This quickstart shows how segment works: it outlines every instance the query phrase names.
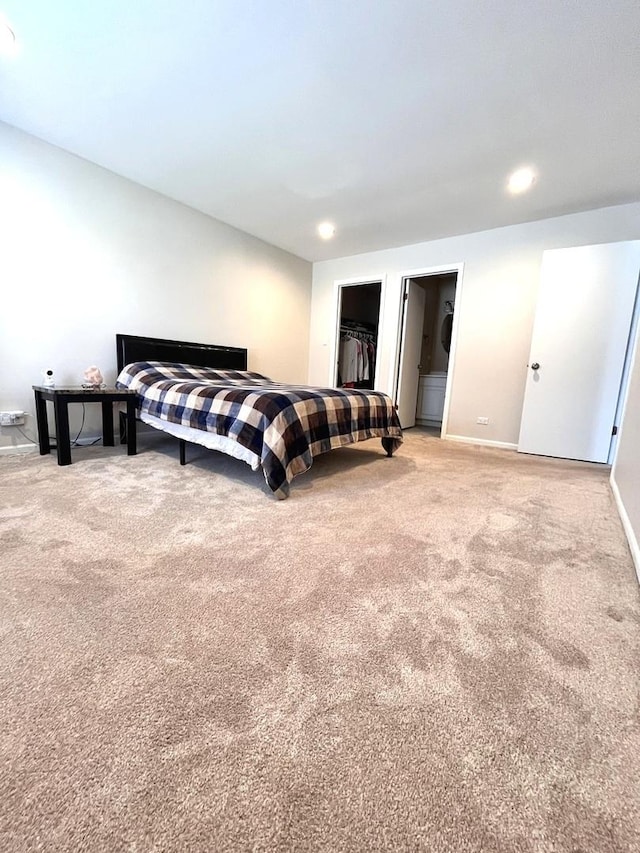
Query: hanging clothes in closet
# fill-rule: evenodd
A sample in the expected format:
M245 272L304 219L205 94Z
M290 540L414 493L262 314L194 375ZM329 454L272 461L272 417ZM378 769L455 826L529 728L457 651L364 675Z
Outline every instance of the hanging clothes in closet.
M374 333L363 324L343 320L340 329L340 342L338 362L338 384L342 387L350 387L373 388L375 373L375 360L376 350Z

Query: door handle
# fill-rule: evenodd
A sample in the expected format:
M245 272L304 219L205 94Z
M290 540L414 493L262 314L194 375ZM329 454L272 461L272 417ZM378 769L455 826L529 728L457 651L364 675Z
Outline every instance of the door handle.
M531 369L535 371L539 370L540 366L540 364L536 362L535 362L530 365Z

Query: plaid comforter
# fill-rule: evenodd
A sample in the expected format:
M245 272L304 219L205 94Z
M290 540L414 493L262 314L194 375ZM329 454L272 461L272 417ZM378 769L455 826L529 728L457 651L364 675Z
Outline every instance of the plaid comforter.
M402 431L391 399L385 394L368 390L318 388L277 383L259 374L247 371L220 370L159 362L136 362L126 366L118 376L117 386L138 391L138 409L162 420L228 437L252 452L260 459L266 482L277 497L286 498L292 478L312 467L313 457L331 449L377 436L391 439L392 450L402 443Z

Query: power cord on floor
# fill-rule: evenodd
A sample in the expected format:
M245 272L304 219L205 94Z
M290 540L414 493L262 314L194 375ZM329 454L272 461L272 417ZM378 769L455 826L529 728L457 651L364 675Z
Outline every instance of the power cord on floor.
M80 428L75 438L71 443L71 446L74 447L78 446L78 441L84 427L86 411L84 401L82 404L82 419L81 423Z
M82 405L82 419L80 428L74 439L70 443L70 447L78 447L93 446L102 440L100 437L86 444L80 444L79 441L85 422L85 417L86 411L84 402ZM20 433L24 437L30 442L37 445L38 441L30 436L17 425L15 427ZM57 438L54 436L49 436L49 445L51 449L57 449Z
M71 443L71 447L79 447L92 446L98 443L102 438L98 438L86 444L79 444L79 439L81 434L84 427L86 411L84 401L82 404L82 419L80 428L75 438Z
M16 424L15 428L19 431L22 436L26 438L29 442L34 444L38 444L38 441L30 436L26 433L18 426Z

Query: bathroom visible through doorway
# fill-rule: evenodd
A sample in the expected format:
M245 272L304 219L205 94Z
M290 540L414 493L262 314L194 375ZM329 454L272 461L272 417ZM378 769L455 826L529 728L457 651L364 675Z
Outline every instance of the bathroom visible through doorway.
M437 427L442 433L448 407L449 374L453 359L454 327L459 270L455 269L442 272L406 276L403 280L402 331L399 351L396 390L396 402L402 426L406 429L417 425Z

